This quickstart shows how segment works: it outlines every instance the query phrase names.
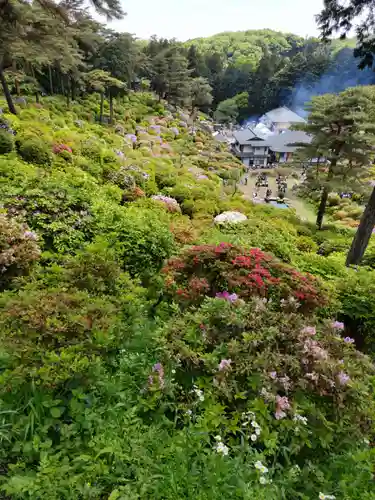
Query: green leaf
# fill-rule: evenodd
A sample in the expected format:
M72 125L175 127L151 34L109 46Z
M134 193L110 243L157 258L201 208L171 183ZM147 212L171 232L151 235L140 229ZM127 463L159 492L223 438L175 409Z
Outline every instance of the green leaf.
M63 408L58 407L54 407L50 409L51 416L54 418L58 418L62 415L63 409Z

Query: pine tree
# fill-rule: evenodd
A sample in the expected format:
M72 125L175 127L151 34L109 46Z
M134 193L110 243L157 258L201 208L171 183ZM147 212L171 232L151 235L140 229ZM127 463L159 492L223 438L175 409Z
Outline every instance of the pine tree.
M172 104L176 106L185 106L189 101L191 93L190 79L190 71L188 68L188 62L182 51L178 48L174 46L169 52L167 56L168 64L166 99Z
M191 98L191 109L193 115L197 108L203 108L209 106L212 102L212 89L208 82L205 78L200 77L191 79L191 85L190 90Z
M102 124L104 120L104 99L106 94L109 98L110 110L110 123L113 123L114 110L113 109L113 97L114 97L126 89L126 84L117 79L112 77L109 73L102 70L97 69L91 71L85 75L88 90L94 91L100 93L100 115L99 120Z
M373 159L373 147L375 143L375 125L372 120L375 115L375 95L372 87L355 87L347 90L337 95L329 94L313 98L308 107L309 115L307 124L299 127L312 136L312 142L308 145L299 144L303 158L309 160L313 158L325 158L325 162L309 169L308 182L308 189L321 191L316 224L321 230L329 193L333 191L343 191L361 189L362 185L361 180L367 175L367 170Z

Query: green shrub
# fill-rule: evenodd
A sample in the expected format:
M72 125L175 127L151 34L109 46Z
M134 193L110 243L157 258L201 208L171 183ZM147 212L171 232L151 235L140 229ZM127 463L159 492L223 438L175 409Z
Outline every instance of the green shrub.
M352 272L348 277L341 281L338 287L338 298L341 304L341 314L346 326L348 335L355 338L357 347L373 354L375 353L375 317L374 313L375 303L375 278L374 273L367 270L359 270L356 272Z
M310 253L316 253L318 246L313 239L307 236L299 236L296 240L296 246L300 251Z
M8 132L1 130L0 131L0 154L6 154L11 152L14 148L14 140L13 135Z
M18 152L23 160L29 163L33 163L37 165L49 165L51 162L51 154L48 147L45 143L40 140L36 139L28 139L20 141L18 148Z
M128 271L132 276L156 273L162 267L164 260L170 257L175 247L173 236L169 229L167 220L163 215L163 211L147 209L142 209L134 205L127 209L106 204L96 206L96 223L101 234L105 235L115 249L124 270Z

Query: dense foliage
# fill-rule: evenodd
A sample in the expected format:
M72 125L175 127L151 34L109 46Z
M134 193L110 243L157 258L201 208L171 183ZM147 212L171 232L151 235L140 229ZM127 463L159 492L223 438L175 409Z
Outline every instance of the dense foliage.
M374 372L370 357L374 350L373 323L374 244L371 240L362 269L345 268L344 260L354 232L350 228L326 226L320 231L293 213L250 203L238 193L236 184L244 167L223 148L212 141L203 115L197 113L194 123L180 108L170 110L151 93L133 92L113 97L113 125L97 124L95 115L109 110L110 102L94 94L68 103L61 98L45 97L40 105L26 103L15 115L3 113L1 124L15 146L0 152L0 247L1 281L0 308L0 441L0 486L4 496L19 499L164 499L190 498L307 499L330 495L349 500L372 499L373 448ZM240 224L213 225L214 216L229 210L241 211L248 219Z

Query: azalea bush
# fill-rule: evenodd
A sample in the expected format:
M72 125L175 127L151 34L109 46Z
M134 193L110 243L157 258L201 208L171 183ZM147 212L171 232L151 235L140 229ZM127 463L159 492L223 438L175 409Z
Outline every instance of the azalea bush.
M338 321L319 323L308 321L301 315L295 301L283 302L278 306L274 301L257 298L247 301L235 296L223 293L214 298L205 299L200 308L190 311L166 325L162 334L167 353L165 363L176 367L175 384L150 379L151 387L159 392L159 402L168 414L173 407L180 426L187 425L190 419L198 424L204 422L214 444L216 435L220 435L220 448L216 447L218 453L236 456L242 450L262 454L265 464L278 464L272 473L274 478L295 467L297 471L295 482L284 498L318 498L319 488L316 483L315 468L325 461L330 471L331 483L323 489L336 493L348 486L333 457L353 453L360 447L368 481L371 476L371 452L369 446L373 431L371 421L374 410L373 367L370 359L356 351L352 339L342 336L344 325ZM174 391L174 403L169 391Z
M237 247L227 243L221 243L217 245L202 245L189 248L180 256L169 261L163 270L166 276L166 290L174 299L183 304L199 304L208 296L213 297L221 293L233 293L237 296L245 298L256 296L281 300L291 298L299 303L301 311L308 312L320 306L325 305L327 300L324 293L322 284L311 275L305 275L280 262L271 255L267 254L256 248L248 249Z
M33 264L39 259L40 251L37 234L29 229L25 224L19 224L16 220L9 218L4 214L0 214L0 290L5 289L15 277L28 273Z

